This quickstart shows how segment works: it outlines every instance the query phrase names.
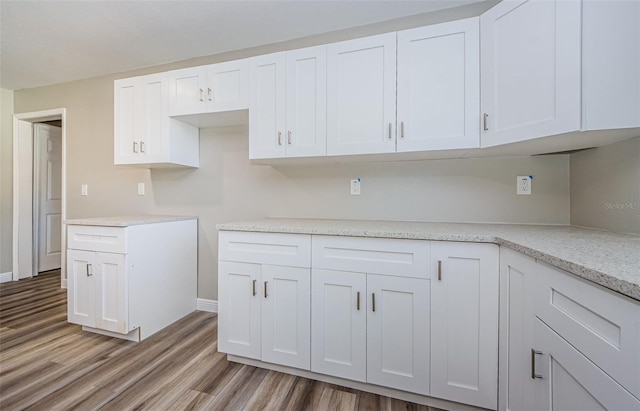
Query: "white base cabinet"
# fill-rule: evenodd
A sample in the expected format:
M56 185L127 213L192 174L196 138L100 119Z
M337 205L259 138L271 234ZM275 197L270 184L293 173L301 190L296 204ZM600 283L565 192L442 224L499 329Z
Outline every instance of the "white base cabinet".
M81 225L68 225L67 273L68 277L68 321L83 326L85 330L106 333L113 336L138 341L144 339L195 310L197 295L197 220L185 220L162 223L135 225L124 227Z
M640 304L554 268L509 250L502 250L501 255L502 306L501 333L501 388L500 409L513 410L594 410L599 409L640 410L640 308Z

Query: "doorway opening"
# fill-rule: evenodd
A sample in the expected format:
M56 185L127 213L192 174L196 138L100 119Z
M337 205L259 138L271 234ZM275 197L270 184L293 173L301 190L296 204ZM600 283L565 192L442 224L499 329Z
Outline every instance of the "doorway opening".
M61 287L66 288L65 254L66 236L64 225L66 214L66 115L65 108L45 111L14 115L13 136L13 262L12 280L16 281L20 279L35 277L38 273L60 268Z

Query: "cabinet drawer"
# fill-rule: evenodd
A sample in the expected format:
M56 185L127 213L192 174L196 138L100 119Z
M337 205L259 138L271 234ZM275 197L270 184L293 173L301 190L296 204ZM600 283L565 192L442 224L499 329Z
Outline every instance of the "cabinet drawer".
M299 234L260 233L250 232L221 231L219 235L219 260L276 265L309 268L311 261L311 236Z
M431 278L429 261L430 257L430 245L429 241L397 239L327 236L314 236L312 242L313 254L313 267L316 268L356 272L418 278Z
M91 251L118 253L126 253L126 227L113 227L91 226L68 225L68 249L86 250Z
M563 271L539 263L536 281L535 298L535 308L536 316L601 369L637 397L640 398L640 326L640 304L589 283Z

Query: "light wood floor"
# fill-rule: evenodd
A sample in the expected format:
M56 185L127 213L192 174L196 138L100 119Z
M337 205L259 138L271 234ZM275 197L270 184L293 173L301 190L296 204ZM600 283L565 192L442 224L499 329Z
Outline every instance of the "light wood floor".
M196 312L140 343L129 342L82 331L79 326L66 323L66 290L59 289L60 275L57 270L32 279L0 285L0 410L250 410L435 410L427 407L307 379L229 362L223 354L217 352L217 315L205 312Z

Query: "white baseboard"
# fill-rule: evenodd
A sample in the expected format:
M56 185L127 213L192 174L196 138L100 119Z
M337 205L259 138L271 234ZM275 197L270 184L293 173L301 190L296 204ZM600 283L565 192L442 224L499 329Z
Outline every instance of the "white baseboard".
M214 300L198 298L197 300L197 304L196 309L200 311L210 312L214 313L218 313L218 301Z
M6 272L0 274L0 283L10 282L13 281L12 272Z

